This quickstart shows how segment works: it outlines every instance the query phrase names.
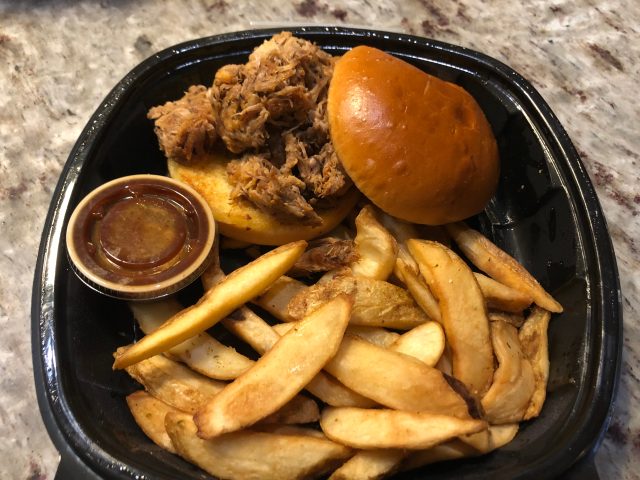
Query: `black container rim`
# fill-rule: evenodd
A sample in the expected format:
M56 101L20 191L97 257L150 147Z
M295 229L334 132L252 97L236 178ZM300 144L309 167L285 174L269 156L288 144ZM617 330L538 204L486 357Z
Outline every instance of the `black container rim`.
M158 52L135 67L113 88L93 114L73 148L61 173L45 222L34 275L31 316L32 358L38 403L46 428L64 460L71 456L83 465L85 478L89 473L88 465L100 475L115 478L146 478L144 473L120 462L87 438L76 423L60 387L56 385L58 362L51 348L56 343L55 320L51 306L54 298L57 257L63 236L65 219L61 212L69 203L78 174L101 127L126 101L130 93L129 86L153 72L157 66L173 57L195 55L200 48L233 42L245 41L254 45L283 30L319 43L324 38L347 36L352 39L385 41L385 49L392 53L397 49L419 49L424 52L435 51L450 55L479 73L486 72L506 83L528 104L562 161L562 173L570 180L571 194L579 216L589 234L585 245L593 250L590 254L595 258L597 269L588 273L596 279L591 295L595 312L602 320L601 330L597 332L591 353L597 359L592 366L597 386L594 395L582 404L581 424L571 437L565 450L545 457L535 470L552 478L564 472L575 463L590 456L600 444L610 420L620 372L622 341L622 304L616 260L611 240L598 198L584 166L567 133L542 97L527 80L502 62L464 47L406 34L357 28L313 26L300 26L251 30L215 35L181 43ZM520 478L533 478L530 474Z

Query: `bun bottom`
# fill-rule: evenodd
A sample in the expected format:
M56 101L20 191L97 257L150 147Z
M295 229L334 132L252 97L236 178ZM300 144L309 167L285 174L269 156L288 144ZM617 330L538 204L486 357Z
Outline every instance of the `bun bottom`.
M190 185L203 196L209 205L221 234L237 240L264 245L280 245L298 240L308 240L327 233L338 225L354 207L360 197L360 192L354 187L341 198L335 207L317 212L323 220L321 225L313 226L298 224L285 224L247 202L239 203L231 200L232 185L227 180L226 166L231 159L223 154L215 153L195 158L188 164L182 164L168 159L169 176Z

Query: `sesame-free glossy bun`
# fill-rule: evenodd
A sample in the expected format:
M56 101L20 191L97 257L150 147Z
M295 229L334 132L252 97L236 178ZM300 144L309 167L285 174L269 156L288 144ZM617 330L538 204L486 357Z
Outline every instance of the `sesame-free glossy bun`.
M293 223L285 224L247 202L237 202L231 200L232 185L227 180L226 165L232 159L218 152L194 158L188 165L168 160L169 175L173 178L188 184L204 197L211 209L220 233L234 239L264 245L280 245L301 239L308 240L328 232L337 226L353 208L360 197L359 191L353 188L337 201L337 205L333 208L325 210L316 210L323 222L318 227Z
M343 166L357 187L374 203L389 214L411 222L435 225L461 220L482 211L494 193L499 175L499 161L495 138L482 110L470 94L460 87L427 74L405 62L374 48L359 46L351 50L337 61L328 94L328 109L331 138Z

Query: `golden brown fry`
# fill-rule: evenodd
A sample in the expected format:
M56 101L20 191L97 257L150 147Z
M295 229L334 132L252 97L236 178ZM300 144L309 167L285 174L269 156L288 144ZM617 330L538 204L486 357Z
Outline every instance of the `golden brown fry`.
M113 368L118 369L124 368L144 359L163 352L209 328L251 299L262 292L290 268L306 248L306 241L300 241L284 245L273 250L235 271L212 289L207 291L197 304L180 312L151 334L144 337L116 359Z
M252 366L254 362L230 347L224 345L208 334L203 332L168 350L165 354L171 358L181 361L197 372L214 379L223 380L230 380L236 378ZM149 334L157 329L166 321L183 309L183 308L174 297L151 302L133 302L129 305L141 329L145 334Z
M272 423L274 424L260 423L251 427L251 431L270 433L284 435L307 436L322 439L328 439L321 431L312 428L286 424L287 425Z
M421 412L445 413L465 419L469 415L466 402L449 384L441 372L409 356L384 349L352 336L346 334L338 351L334 358L325 366L325 370L330 373L349 388L388 407L406 411Z
M445 337L442 327L437 322L427 322L401 335L390 348L391 350L411 356L423 362L432 368L437 364L443 353L446 344Z
M203 440L197 436L197 428L190 415L171 413L166 416L165 423L166 429L179 455L216 477L235 480L299 480L318 477L332 470L352 454L350 449L326 439L315 438L309 435L288 435L245 431L232 433L212 440Z
M349 325L347 328L346 333L360 338L380 347L387 348L391 347L400 337L399 334L380 327L374 327L353 325Z
M388 449L377 449L373 450L363 450L358 452L332 474L328 480L379 480L385 478L396 471L405 457L410 453L406 450Z
M520 313L526 308L530 306L533 302L533 298L528 294L502 284L480 273L474 272L476 279L486 301L489 309L493 309L516 313Z
M380 280L386 280L394 269L398 249L396 241L393 237L377 220L372 206L367 205L359 213L355 221L357 232L355 239L355 248L358 255L358 260L350 265L353 275Z
M282 322L288 322L297 320L288 313L288 305L291 299L299 293L307 288L307 285L295 279L285 276L283 276L276 280L268 290L261 295L255 298L253 302L271 314L277 319Z
M154 397L179 410L193 414L210 399L222 391L226 384L213 380L193 371L185 366L161 355L157 355L125 368L128 374L144 387Z
M536 304L554 313L562 312L562 307L549 293L545 291L535 278L519 263L512 257L498 247L481 234L460 222L446 225L447 232L451 235L458 246L469 260L477 267L494 279L508 286L521 291L531 296Z
M433 280L432 288L439 300L443 324L452 355L454 376L465 384L474 394L481 395L485 393L491 384L494 368L489 326L484 299L471 270L455 253L437 242L410 240L408 244L410 251L419 264L421 271L428 271Z
M426 449L459 436L478 432L487 428L488 424L484 420L462 419L447 415L435 414L424 412L409 412L385 409L372 409L340 408L328 407L323 410L320 422L321 428L327 437L339 443L359 449L385 448L418 450Z
M300 318L339 293L355 293L355 299L350 324L355 325L390 328L403 330L407 330L426 322L428 318L424 313L415 303L407 291L387 282L360 277L346 276L340 276L320 284L316 284L304 290L294 297L289 304L289 314L295 318Z
M137 424L148 437L156 444L162 448L172 453L177 453L166 431L164 422L166 414L170 412L180 413L180 411L169 405L155 398L146 392L141 390L128 395L126 399L129 408Z
M487 420L492 424L514 423L522 420L531 400L535 387L534 373L530 363L521 349L517 329L511 325L504 322L491 322L491 335L494 349L499 365L495 372L491 387L481 400Z
M320 412L317 403L309 398L301 395L297 395L275 412L263 419L261 423L268 424L279 424L283 425L312 423L319 420Z
M198 426L200 437L211 438L249 426L276 411L292 399L322 368L337 351L349 320L352 303L351 299L345 295L340 295L309 315L278 341L252 368L229 385L211 400L195 415L194 420Z
M536 306L528 317L519 331L518 336L521 344L522 350L530 362L532 367L535 381L535 388L529 405L524 415L523 420L527 420L538 416L544 403L546 396L546 391L549 373L548 338L548 326L551 316L550 312Z
M437 300L425 282L420 276L417 270L415 271L406 264L404 260L398 258L396 265L397 276L402 280L415 301L432 320L442 323L440 308Z

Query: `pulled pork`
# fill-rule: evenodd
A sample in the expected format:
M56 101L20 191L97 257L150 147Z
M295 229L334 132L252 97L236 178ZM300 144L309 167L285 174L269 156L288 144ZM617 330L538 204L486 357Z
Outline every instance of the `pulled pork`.
M147 117L155 121L155 132L158 138L160 146L167 158L185 163L190 161L193 156L206 152L212 148L217 138L214 122L214 112L208 96L207 89L203 86L191 86L182 98L174 102L168 102L163 105L151 108Z
M247 201L285 223L322 224L322 219L313 208L327 208L335 205L337 199L347 191L351 184L340 163L330 140L327 113L327 90L333 71L333 58L312 43L292 36L290 32L281 32L256 48L245 65L226 65L218 70L208 94L212 117L207 117L207 135L202 134L204 123L199 123L200 131L194 133L196 138L205 138L207 142L198 143L197 147L209 148L209 129L212 125L228 150L243 156L227 164L227 172L230 183L234 186L232 200ZM149 117L156 119L156 131L166 155L187 162L190 158L185 147L176 149L168 139L182 136L183 124L176 120L174 131L159 122L169 123L156 109L162 109L163 114L186 119L186 115L175 112L166 112L170 104L150 110ZM186 97L171 104L177 110ZM194 87L204 96L203 87Z
M340 239L332 237L325 237L312 242L309 247L302 255L288 273L288 275L295 276L307 276L314 273L331 271L345 267L359 259L358 255L353 241Z

